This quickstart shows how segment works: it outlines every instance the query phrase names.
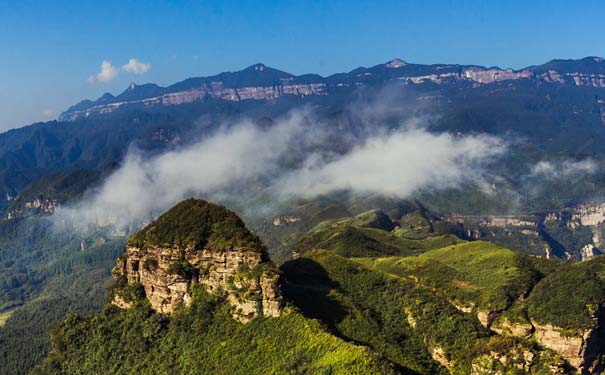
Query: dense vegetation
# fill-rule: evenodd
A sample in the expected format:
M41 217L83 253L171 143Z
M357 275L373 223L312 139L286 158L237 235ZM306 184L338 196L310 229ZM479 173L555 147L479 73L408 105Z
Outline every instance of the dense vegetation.
M21 219L0 221L0 295L0 315L3 322L0 326L0 366L6 374L24 374L47 354L49 347L49 332L52 322L63 320L69 312L75 312L89 314L98 311L105 303L106 289L111 278L110 271L115 262L115 258L123 251L124 239L95 233L84 238L82 234L56 230L52 221L47 218L30 217Z
M227 304L197 288L194 292L194 303L188 308L184 308L169 318L151 310L144 299L133 308L124 311L110 305L95 317L85 318L72 315L53 331L51 354L45 362L31 373L35 375L50 374L222 374L228 375L271 374L359 374L385 374L394 373L390 365L363 347L348 343L325 332L318 322L306 319L296 312L290 312L279 318L258 318L245 325L232 319Z
M302 258L285 264L282 268L287 278L286 293L308 316L322 319L339 335L351 340L364 343L399 366L406 373L449 373L431 359L430 352L438 348L445 352L447 360L452 362L454 372L468 373L475 361L492 350L505 354L517 346L521 346L539 356L543 356L545 362L555 359L552 353L542 352L531 343L518 339L494 336L482 326L474 315L464 313L432 291L419 285L411 279L389 276L382 271L372 270L358 262L346 259L329 251L311 251ZM538 365L533 371L541 371Z
M462 305L473 306L483 310L492 311L504 310L515 301L529 292L542 275L533 266L533 260L527 257L487 242L475 241L446 247L430 251L416 257L396 258L382 258L371 262L372 267L402 277L411 278L453 301Z
M416 212L402 217L400 223L393 223L379 211L370 211L356 216L322 222L310 230L300 239L295 248L300 254L313 249L324 249L333 251L345 257L371 257L395 255L412 255L431 249L441 247L460 242L458 237L451 235L440 235L433 233L429 223ZM392 228L398 228L392 232Z
M283 292L289 304L281 318L257 318L244 325L232 318L230 308L219 295L210 295L200 286L193 286L194 302L190 307L182 307L170 316L153 313L141 285L118 278L116 288L124 300L134 303L134 308L123 310L109 305L99 314L88 317L72 316L53 331L52 351L33 374L223 373L228 374L334 374L377 373L428 374L468 373L479 368L513 374L521 365L528 373L542 374L550 368L567 366L561 356L526 337L494 333L477 313L495 314L496 325L505 319L511 322L553 324L566 334L577 335L579 329L594 328L593 315L605 301L602 280L605 274L604 263L597 260L578 264L535 258L483 241L467 242L443 233L448 227L421 210L404 211L393 218L382 211L371 210L357 215L320 222L299 239L300 257L281 266ZM190 199L181 203L132 237L130 244L174 246L203 246L216 243L226 246L258 240L231 211L204 201ZM187 272L186 263L176 262L169 272L180 274ZM154 264L142 264L151 271ZM576 293L578 284L584 288Z
M129 238L128 245L144 248L151 246L180 247L192 247L198 249L209 246L216 250L225 249L231 247L248 247L256 249L263 248L259 238L251 233L240 218L233 212L222 206L191 198L181 202L165 213L160 216L153 222Z
M583 264L577 264L564 267L546 277L534 288L527 301L529 317L542 324L551 324L573 330L587 329L595 326L595 314L598 308L605 303L605 285L594 272L589 269Z
M95 266L81 266L74 273L69 275L55 276L49 285L42 290L38 295L20 307L12 310L4 326L0 326L0 362L3 374L27 374L32 367L42 361L46 356L50 348L50 332L53 325L65 319L68 314L78 313L88 315L98 312L106 302L107 289L112 281L108 266L102 267Z

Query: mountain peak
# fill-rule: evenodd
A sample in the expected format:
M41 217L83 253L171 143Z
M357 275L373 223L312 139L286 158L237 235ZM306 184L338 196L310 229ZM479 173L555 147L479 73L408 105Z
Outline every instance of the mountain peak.
M257 71L261 72L266 70L269 69L265 64L261 63L256 63L244 69L244 71Z
M97 100L100 101L109 101L114 99L115 98L111 93L107 92L106 92Z
M403 66L406 66L407 64L404 60L397 58L394 59L386 63L385 66L388 68L399 68Z
M206 201L192 198L181 202L162 215L152 223L141 230L129 239L129 244L140 247L165 245L200 248L215 241L220 245L214 244L215 249L221 246L233 245L248 247L262 252L262 246L259 239L248 231L243 222L235 213L222 206L213 204Z

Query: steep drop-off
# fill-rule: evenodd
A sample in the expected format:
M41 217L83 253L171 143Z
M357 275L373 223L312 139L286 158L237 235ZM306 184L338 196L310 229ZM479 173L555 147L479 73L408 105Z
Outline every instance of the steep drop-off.
M202 200L189 199L180 203L139 232L131 237L127 244L126 254L118 259L114 272L118 282L113 301L119 307L130 307L133 303L126 290L140 285L156 312L171 313L179 304L190 305L192 300L191 286L198 283L204 286L208 292L224 296L234 309L233 316L242 321L248 321L257 315L277 317L281 311L281 297L278 274L268 259L266 252L259 239L248 231L241 220L233 212Z

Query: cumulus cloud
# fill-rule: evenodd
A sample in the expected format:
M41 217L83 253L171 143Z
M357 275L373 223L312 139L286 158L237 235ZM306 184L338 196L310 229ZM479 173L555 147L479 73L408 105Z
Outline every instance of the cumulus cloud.
M261 127L246 121L221 130L201 141L179 149L148 158L135 151L129 153L120 169L109 177L95 195L70 208L65 208L58 214L61 220L83 225L92 224L125 226L147 220L188 196L223 197L242 200L259 191L269 193L278 200L296 196L311 196L343 190L358 192L368 192L405 197L420 189L435 189L453 187L466 182L482 182L485 164L505 151L505 145L500 139L488 136L454 136L450 134L434 134L422 129L405 127L385 132L380 132L354 141L354 146L334 154L329 148L337 142L330 133L319 127L310 125L303 113L294 113L269 127ZM314 150L301 152L301 144Z
M114 66L109 60L104 60L101 64L101 70L96 74L88 78L88 82L93 83L106 83L110 82L116 78L121 72L125 72L138 75L141 75L145 73L150 69L151 65L147 63L143 63L139 61L135 58L131 58L128 62L120 68Z
M117 77L119 73L119 69L112 65L110 61L104 60L101 64L101 68L100 72L95 75L89 77L88 80L91 83L98 83L96 82L106 83L111 81Z
M128 61L129 62L121 67L123 71L139 75L146 73L150 68L150 64L143 63L139 62L136 58L132 58Z
M530 177L553 178L552 179L569 177L574 175L585 174L594 174L597 170L597 165L591 158L579 161L568 160L556 161L541 161L532 166L530 170Z

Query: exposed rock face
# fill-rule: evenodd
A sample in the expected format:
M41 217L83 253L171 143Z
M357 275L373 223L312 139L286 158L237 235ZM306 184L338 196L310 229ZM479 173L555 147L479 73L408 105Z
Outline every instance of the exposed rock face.
M282 216L277 216L273 218L272 222L274 226L283 226L291 224L302 221L302 218L288 215L280 215Z
M212 249L190 250L163 248L158 247L144 250L129 246L124 257L120 258L114 272L117 277L125 276L129 284L140 283L145 289L145 293L154 309L163 313L171 313L178 304L190 305L192 296L190 288L193 283L204 284L209 292L224 294L228 301L235 308L234 317L245 322L258 315L271 316L279 316L281 311L281 292L279 288L279 279L276 274L259 269L263 266L261 254L251 249L234 249L226 251L213 251ZM179 270L175 265L184 260L192 267L194 271ZM117 296L116 303L120 307L129 306Z
M588 342L593 330L586 330L577 335L571 336L567 336L558 328L551 325L541 325L534 323L533 325L535 330L534 334L537 341L546 347L560 354L574 367L578 369L586 364L587 360L586 356L588 353Z
M208 292L223 296L234 309L233 316L244 323L257 316L278 317L282 308L282 300L278 274L272 264L268 262L262 249L252 246L230 246L222 249L208 244L201 248L190 246L150 246L142 247L127 245L126 254L119 258L113 274L118 278L123 278L131 285L138 283L144 288L145 294L154 309L162 313L171 313L179 303L188 306L192 301L191 285L202 284ZM114 303L121 307L128 307L129 303L116 293Z
M26 213L35 213L52 214L62 206L56 199L43 198L37 197L30 201L23 202L22 206L14 208L6 212L6 219L12 219L21 216Z
M499 243L494 234L497 230L502 230L507 236L522 239L528 244L532 244L535 254L549 258L554 257L577 260L586 260L598 255L602 254L605 244L603 237L605 230L605 203L598 201L581 204L558 211L532 215L527 214L491 216L451 214L442 218L447 222L459 225L463 228L463 234L470 239L483 239ZM553 224L564 226L570 231L579 231L589 229L592 233L591 237L584 239L573 248L569 247L561 248L561 246L570 246L563 243L554 243L559 249L552 247L552 239L548 232L548 226ZM513 246L505 243L504 246ZM526 245L523 251L528 250Z
M137 100L120 101L108 104L101 104L81 110L70 111L63 113L60 117L60 121L72 121L97 115L110 113L124 106L136 104L141 104L147 107L158 105L166 106L170 106L190 103L202 100L206 98L211 98L229 101L258 100L273 100L286 95L300 96L319 95L326 95L326 85L322 83L298 84L289 84L287 80L280 85L232 88L224 86L223 82L217 81L203 86L182 91L168 93L158 96Z
M541 325L536 322L528 323L512 323L504 319L498 322L497 326L492 326L491 329L499 334L507 334L519 337L532 337L541 345L557 353L582 374L594 374L599 373L602 369L595 367L599 354L603 339L602 328L598 326L575 333L566 331L561 328L548 324Z
M508 69L440 64L429 66L407 63L399 58L370 68L359 68L352 72L338 74L328 77L314 75L296 76L257 64L235 73L223 73L215 76L190 79L165 88L153 85L154 89L138 95L137 86L133 85L124 93L116 97L105 95L97 101L85 101L71 108L58 118L62 121L72 121L97 115L109 113L127 105L158 106L169 106L200 101L208 98L229 101L256 100L274 100L287 95L300 97L329 95L343 87L358 87L376 83L376 76L385 83L389 81L398 81L405 85L414 85L427 83L440 84L470 85L476 87L501 82L519 80L527 80L537 84L543 83L574 86L605 87L605 74L603 74L603 62L592 59L590 71L579 69L572 64L567 68L549 65L528 68L517 71ZM381 75L380 70L388 70L389 74Z

